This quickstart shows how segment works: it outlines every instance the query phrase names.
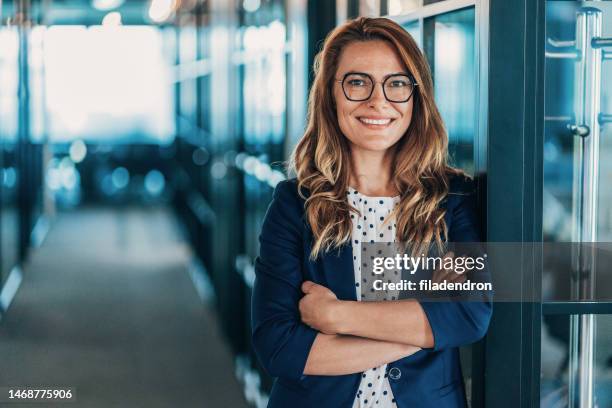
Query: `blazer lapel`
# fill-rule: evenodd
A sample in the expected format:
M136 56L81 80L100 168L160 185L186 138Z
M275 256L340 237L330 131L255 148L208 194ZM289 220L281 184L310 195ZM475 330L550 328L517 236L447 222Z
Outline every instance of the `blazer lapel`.
M332 250L322 255L321 260L324 275L327 281L328 288L332 290L340 300L356 300L356 293L354 277L354 272L352 256L352 244L348 242L338 249Z
M305 266L311 275L311 279L317 283L324 285L334 292L338 299L343 300L357 300L356 295L354 269L352 255L352 242L347 242L339 248L321 254L315 262L308 261L308 257L312 249L313 236L307 222L303 219L304 237L304 252Z

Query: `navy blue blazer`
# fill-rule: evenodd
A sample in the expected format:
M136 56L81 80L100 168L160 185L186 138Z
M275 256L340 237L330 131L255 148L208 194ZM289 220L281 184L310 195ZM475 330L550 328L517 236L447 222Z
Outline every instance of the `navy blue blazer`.
M301 285L306 279L327 286L341 300L356 300L351 243L322 255L315 261L309 261L312 242L312 233L305 218L304 202L298 194L296 179L278 183L266 214L260 237L260 252L255 265L256 276L252 299L252 340L255 351L264 368L275 379L268 404L268 408L327 408L351 408L359 386L361 374L331 376L303 375L308 355L318 331L301 322L298 303L302 296ZM454 408L467 406L459 357L458 347L472 343L482 338L487 330L492 310L491 302L448 302L421 302L433 332L434 346L388 364L387 371L391 388L398 407L421 408ZM473 182L463 177L452 177L449 193L443 203L447 210L445 218L450 242L481 242L476 218Z

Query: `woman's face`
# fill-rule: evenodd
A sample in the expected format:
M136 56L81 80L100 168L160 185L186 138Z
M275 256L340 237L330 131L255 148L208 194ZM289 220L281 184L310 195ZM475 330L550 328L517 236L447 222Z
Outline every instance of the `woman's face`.
M412 115L414 94L408 102L398 103L386 101L381 84L390 74L407 73L406 68L392 46L384 41L376 40L364 42L353 42L346 46L341 54L335 77L336 81L342 80L345 74L351 72L368 73L375 83L371 97L367 100L359 102L350 101L344 95L341 83L335 82L333 93L335 99L337 115L341 131L350 142L353 149L359 149L379 152L388 150L400 140L407 130L410 124Z

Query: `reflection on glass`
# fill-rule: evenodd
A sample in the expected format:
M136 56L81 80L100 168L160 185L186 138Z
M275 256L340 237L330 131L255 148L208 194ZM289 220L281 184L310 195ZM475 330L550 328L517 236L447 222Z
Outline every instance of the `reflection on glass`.
M409 13L419 8L420 6L420 0L388 0L388 14L391 16L395 16Z
M1 220L0 224L1 262L0 280L3 284L12 268L17 264L18 252L18 240L19 228L17 194L18 180L18 169L16 163L16 152L18 132L18 93L17 89L18 79L18 34L16 28L0 28L0 79L0 148L1 157L0 180Z
M570 369L569 357L570 337L570 315L550 315L543 317L541 354L541 408L546 408L576 406L577 401L569 402ZM592 407L612 407L612 344L609 340L612 336L612 315L597 315L593 317L595 321L593 394L595 403Z
M476 134L476 99L478 91L476 83L475 46L475 8L469 8L464 10L443 14L424 20L424 31L425 53L428 58L432 71L436 102L448 131L450 160L453 165L461 168L470 174L474 174L474 138Z

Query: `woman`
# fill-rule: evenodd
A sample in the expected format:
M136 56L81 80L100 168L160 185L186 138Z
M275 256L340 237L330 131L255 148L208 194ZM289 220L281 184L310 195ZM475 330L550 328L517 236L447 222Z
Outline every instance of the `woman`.
M278 184L262 228L252 304L253 344L262 365L276 380L270 396L269 407L466 407L458 348L484 337L491 316L490 302L423 302L372 289L369 276L361 273L361 242L392 241L408 242L416 248L424 248L433 241L440 245L445 241L480 241L474 208L471 181L447 165L447 136L433 97L433 87L428 65L413 39L397 24L385 18L358 18L339 27L328 36L315 62L315 78L309 98L308 126L292 157L296 178Z

